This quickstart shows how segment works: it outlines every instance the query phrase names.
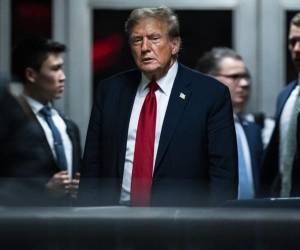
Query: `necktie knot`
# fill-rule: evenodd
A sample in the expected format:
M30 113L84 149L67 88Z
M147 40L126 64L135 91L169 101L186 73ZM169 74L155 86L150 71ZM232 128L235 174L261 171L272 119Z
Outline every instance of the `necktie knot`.
M44 106L40 111L41 114L45 117L51 117L51 108L47 106Z
M158 91L159 86L158 85L155 81L151 81L148 85L149 91L150 92L154 93L157 89Z

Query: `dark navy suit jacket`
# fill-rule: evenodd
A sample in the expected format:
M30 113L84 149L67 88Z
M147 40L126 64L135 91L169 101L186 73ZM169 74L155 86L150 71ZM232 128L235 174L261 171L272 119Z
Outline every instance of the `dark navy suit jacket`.
M60 200L51 198L48 194L45 186L51 177L60 170L56 163L44 132L40 124L37 120L30 107L23 97L18 99L6 92L2 97L0 101L1 107L1 112L0 119L1 123L0 136L0 157L1 161L0 168L0 204L11 205L69 205L64 203L65 199ZM67 132L73 145L73 172L79 171L81 163L81 150L78 127L70 120L64 118L67 128Z
M179 64L178 72L172 90L164 120L154 169L152 189L152 205L195 205L204 204L208 201L214 200L222 201L235 198L237 189L237 155L235 134L230 97L227 87L212 78L187 68ZM91 115L86 141L84 156L84 168L82 174L81 185L82 189L81 198L92 197L86 202L93 203L100 199L106 204L117 204L119 200L123 174L129 121L138 85L142 74L137 70L132 70L127 72L119 74L101 82L97 91ZM185 95L185 99L180 97L181 92ZM96 184L92 187L93 180Z
M251 164L253 180L255 194L257 194L259 189L260 172L261 158L262 160L263 150L263 146L261 133L261 129L256 123L247 121L248 120L242 119L241 120L241 124L244 130L249 148L251 160Z
M266 197L271 196L279 196L280 192L281 184L281 179L279 171L279 143L280 143L279 139L280 119L285 104L291 93L296 86L298 81L293 81L286 86L279 95L277 99L276 107L275 120L275 127L272 134L269 145L267 146L264 157L262 166L261 179L261 195ZM296 196L296 189L295 191L296 186L292 185L291 196ZM293 170L292 179L295 179L294 171L297 170L294 163ZM297 181L292 181L293 184L297 184ZM298 196L300 193L298 189Z

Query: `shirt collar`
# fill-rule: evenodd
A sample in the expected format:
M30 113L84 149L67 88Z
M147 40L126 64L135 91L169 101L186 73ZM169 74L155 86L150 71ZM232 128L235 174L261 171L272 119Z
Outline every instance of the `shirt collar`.
M170 95L175 78L177 74L178 68L178 63L176 60L168 71L166 75L163 76L163 77L156 81L159 87L160 92L166 95ZM147 89L147 85L148 85L150 81L142 72L142 76L141 81L138 88L138 93L141 94L148 92Z
M24 95L24 96L26 100L30 106L34 114L37 115L39 112L45 105L44 105L38 101L32 98L27 95ZM46 105L51 107L51 103L49 103Z

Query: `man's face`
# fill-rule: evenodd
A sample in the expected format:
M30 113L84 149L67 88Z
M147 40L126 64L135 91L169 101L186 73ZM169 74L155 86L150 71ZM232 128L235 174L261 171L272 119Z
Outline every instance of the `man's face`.
M46 60L43 62L39 71L33 70L33 71L30 83L31 91L36 99L42 102L42 103L46 103L62 97L64 89L65 75L63 69L63 59L61 55L62 54L50 53Z
M298 73L299 71L300 73L300 27L294 26L296 25L291 25L289 33L289 37L288 39L289 44L289 48L293 62Z
M229 88L231 96L232 104L235 112L240 112L243 108L246 103L249 96L250 84L249 75L243 61L228 57L223 59L222 59L219 65L220 70L216 76L217 79L223 83Z
M180 46L180 38L170 39L168 33L168 28L166 23L154 18L144 18L139 21L133 28L130 35L130 45L133 57L138 68L150 79L158 79L165 75L174 62L174 56L178 53Z

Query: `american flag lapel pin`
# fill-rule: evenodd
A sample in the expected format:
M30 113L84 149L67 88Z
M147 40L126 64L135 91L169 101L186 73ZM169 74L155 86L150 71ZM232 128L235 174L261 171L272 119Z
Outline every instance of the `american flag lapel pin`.
M179 96L181 99L185 100L186 96L185 94L181 92Z

